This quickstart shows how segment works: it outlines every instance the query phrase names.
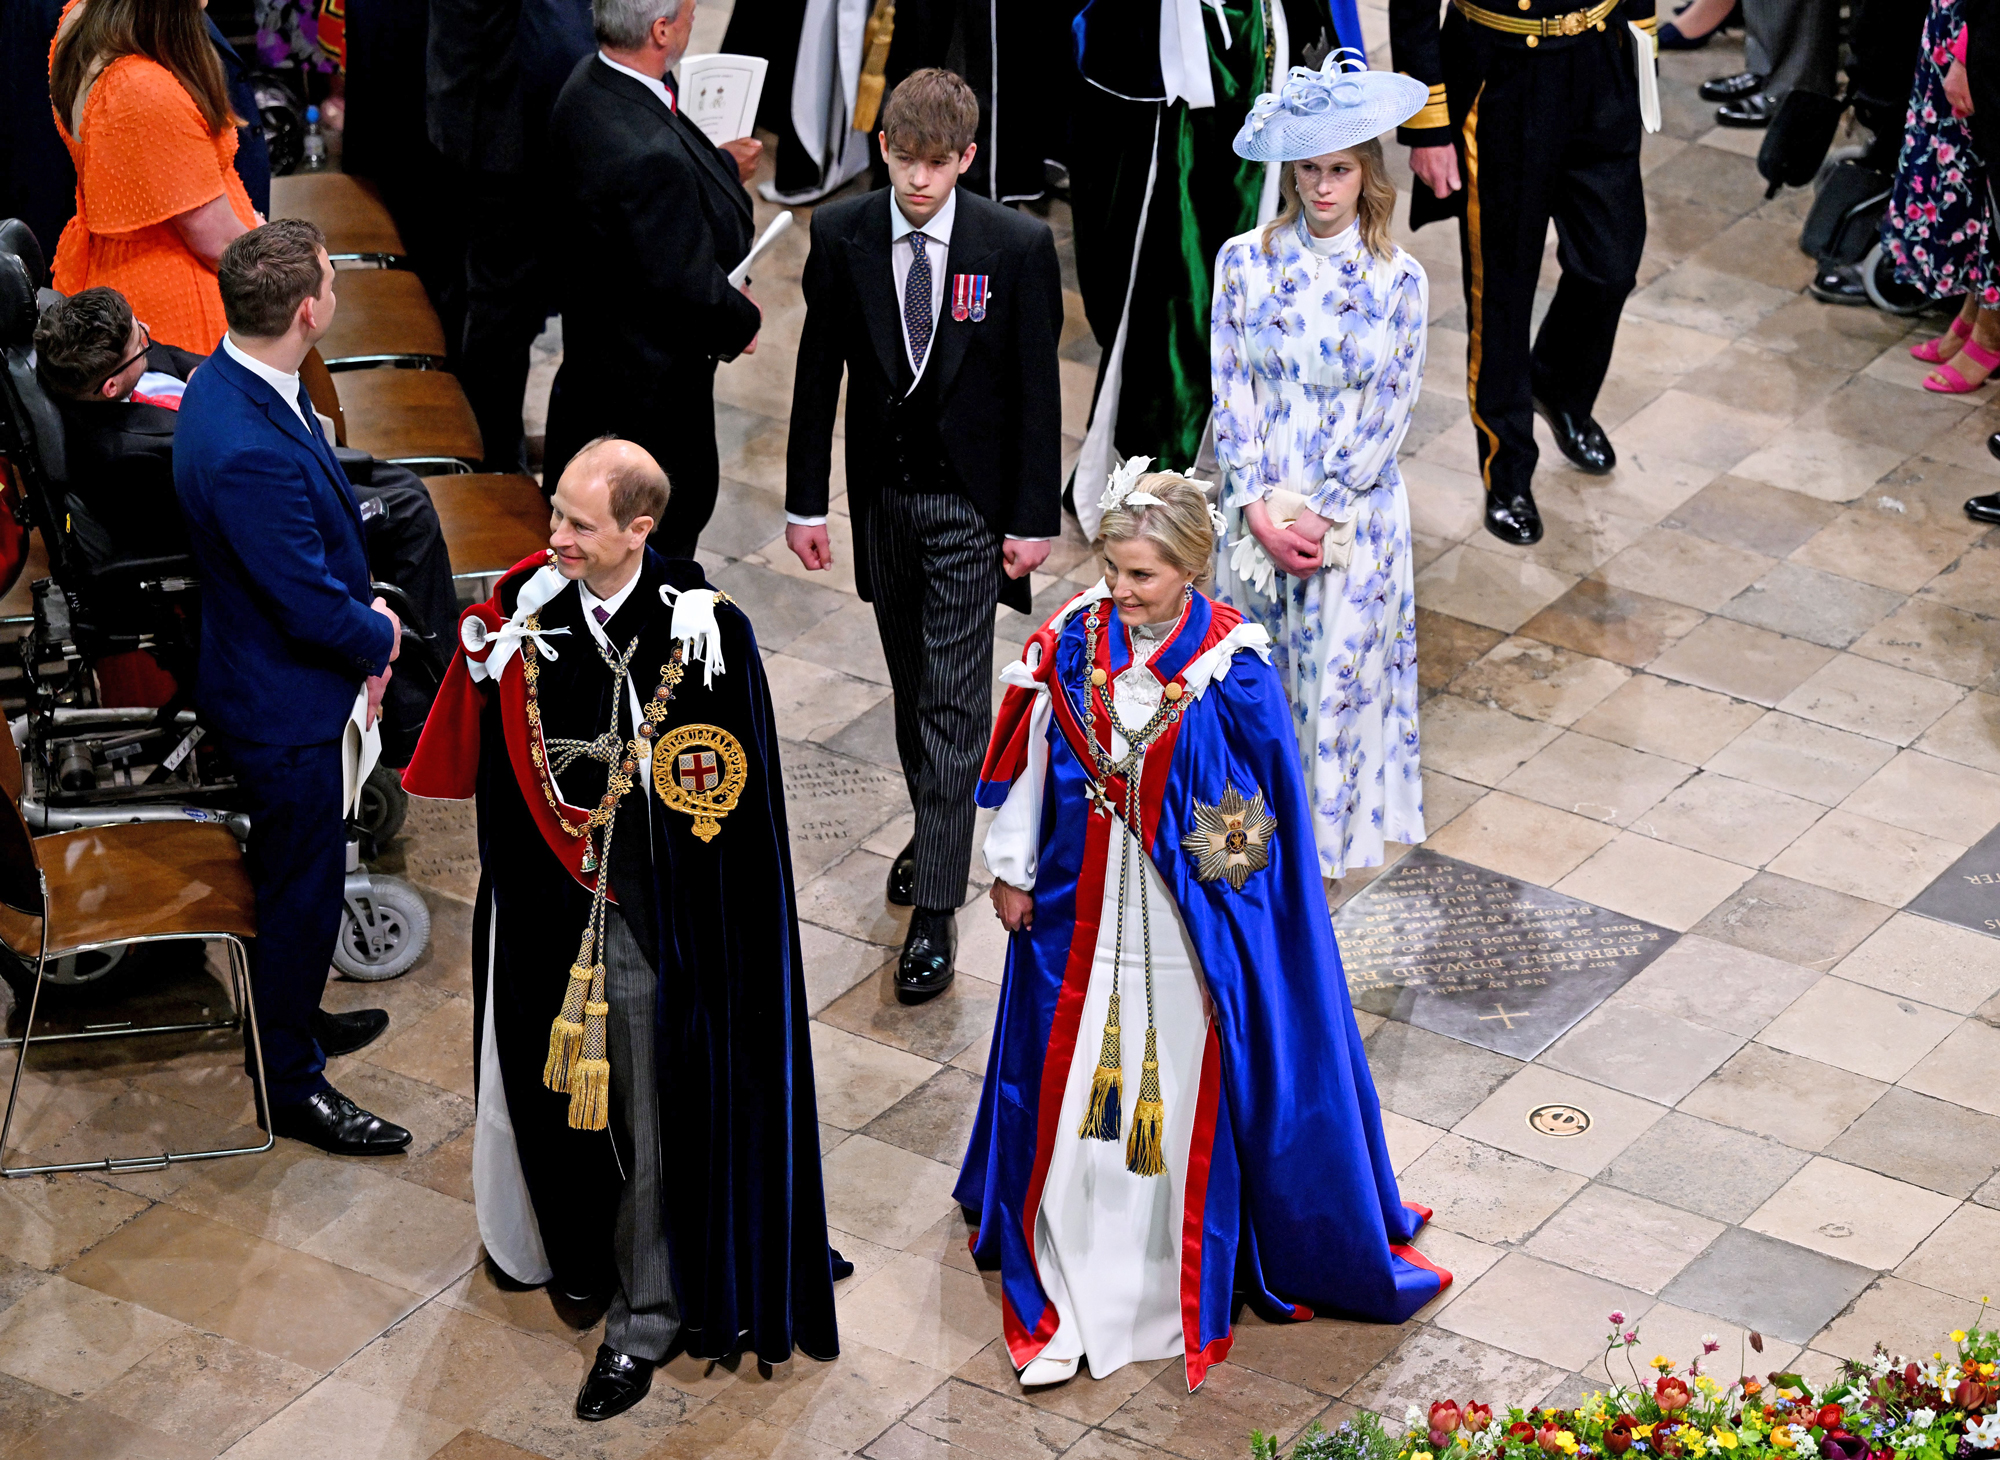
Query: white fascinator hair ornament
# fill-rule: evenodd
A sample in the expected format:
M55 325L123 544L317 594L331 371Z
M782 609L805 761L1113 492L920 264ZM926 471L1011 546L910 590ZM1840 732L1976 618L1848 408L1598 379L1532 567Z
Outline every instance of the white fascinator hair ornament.
M1154 458L1135 456L1126 460L1112 471L1099 505L1100 517L1116 510L1131 510L1148 506L1166 504L1152 492L1138 490L1138 483L1152 468Z

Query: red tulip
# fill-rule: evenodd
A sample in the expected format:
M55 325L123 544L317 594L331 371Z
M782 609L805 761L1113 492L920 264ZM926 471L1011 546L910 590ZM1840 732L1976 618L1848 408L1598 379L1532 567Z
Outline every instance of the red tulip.
M1524 1421L1511 1423L1506 1432L1508 1438L1525 1443L1532 1443L1536 1437L1536 1431L1533 1425Z
M1462 1412L1462 1424L1467 1431L1476 1433L1485 1430L1492 1420L1492 1411L1490 1406L1482 1403L1468 1402Z
M1969 1378L1960 1380L1952 1392L1952 1403L1969 1413L1976 1411L1984 1405L1990 1395L1989 1386Z
M1818 1409L1812 1421L1819 1427L1830 1432L1839 1430L1843 1420L1843 1411L1838 1404L1826 1404Z
M1439 1401L1432 1404L1429 1411L1429 1427L1433 1433L1441 1432L1448 1434L1459 1427L1461 1420L1461 1414L1457 1405L1450 1401Z
M1537 1433L1536 1438L1542 1450L1549 1455L1555 1455L1561 1452L1561 1446L1557 1438L1562 1432L1560 1427L1554 1419L1549 1419Z
M1656 1381L1656 1402L1663 1414L1671 1414L1686 1407L1691 1402L1691 1393L1685 1381L1679 1377L1665 1374Z
M1608 1425L1603 1436L1603 1444L1606 1451L1614 1457L1624 1455L1634 1442L1633 1428L1637 1421L1632 1416L1621 1414Z

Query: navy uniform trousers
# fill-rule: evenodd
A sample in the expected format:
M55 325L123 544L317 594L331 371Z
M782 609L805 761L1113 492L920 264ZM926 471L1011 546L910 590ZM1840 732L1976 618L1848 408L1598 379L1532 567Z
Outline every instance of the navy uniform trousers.
M1529 487L1538 456L1533 429L1533 402L1589 416L1609 366L1622 305L1634 286L1647 231L1639 161L1641 134L1632 40L1621 11L1614 11L1605 29L1530 50L1521 40L1472 24L1454 9L1445 17L1440 42L1466 199L1460 237L1468 320L1468 393L1484 486L1507 497ZM1556 228L1561 277L1531 349L1531 327L1549 222Z

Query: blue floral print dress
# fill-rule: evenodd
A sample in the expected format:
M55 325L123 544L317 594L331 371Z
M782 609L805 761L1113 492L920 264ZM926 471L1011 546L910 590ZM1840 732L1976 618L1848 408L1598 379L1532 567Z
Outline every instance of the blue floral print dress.
M1924 30L1895 183L1881 229L1882 242L1894 261L1897 276L1935 300L1947 300L1975 290L1982 308L2000 308L2000 286L1991 261L1985 189L1985 167L1974 146L1969 122L1955 117L1944 92L1944 78L1952 59L1948 49L1962 27L1958 0L1933 0Z
M1313 239L1301 224L1278 228L1267 251L1261 229L1228 240L1218 255L1211 321L1213 426L1227 530L1217 559L1216 596L1269 630L1275 666L1290 690L1322 872L1327 878L1383 863L1385 840L1411 844L1424 840L1417 715L1418 698L1410 512L1396 457L1418 393L1425 357L1428 285L1422 266L1398 247L1384 260L1364 248L1357 223L1329 240ZM1237 541L1249 537L1243 509L1275 487L1302 494L1314 513L1355 526L1348 566L1299 579L1277 571L1268 592L1231 566Z

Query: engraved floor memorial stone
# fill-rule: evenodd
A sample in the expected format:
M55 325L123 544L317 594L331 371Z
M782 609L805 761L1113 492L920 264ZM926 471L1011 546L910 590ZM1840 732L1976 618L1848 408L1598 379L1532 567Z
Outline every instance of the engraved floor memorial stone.
M1517 1058L1531 1060L1670 946L1679 934L1657 926L1419 848L1340 909L1335 928L1354 1006Z
M1987 834L1907 905L1909 911L2000 938L2000 827Z

